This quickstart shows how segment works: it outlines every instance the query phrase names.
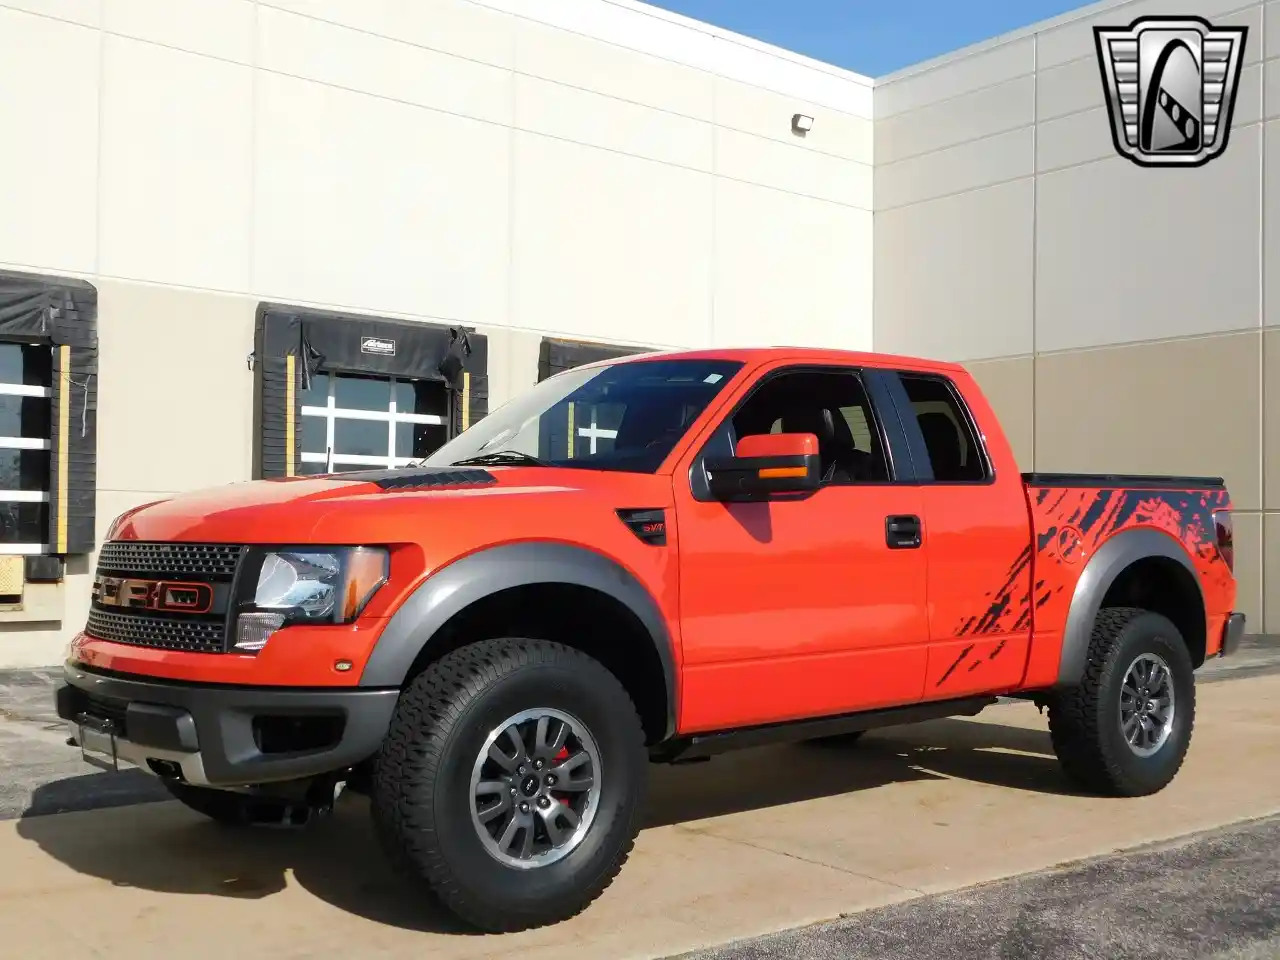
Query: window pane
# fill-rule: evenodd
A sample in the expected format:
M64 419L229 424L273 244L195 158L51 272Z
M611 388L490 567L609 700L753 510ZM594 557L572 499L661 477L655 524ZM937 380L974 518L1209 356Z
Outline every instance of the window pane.
M49 439L51 435L51 399L0 395L0 436L13 437L25 437Z
M626 409L622 404L576 404L574 409L576 440L574 453L575 457L591 456L610 452L613 448L614 441Z
M926 446L935 481L947 482L983 481L987 475L985 459L965 414L948 382L942 378L903 376L901 381L911 403Z
M335 419L334 444L335 453L347 455L365 455L385 457L389 455L389 434L387 421L373 421L339 418Z
M11 490L48 490L50 483L50 452L46 450L34 451L24 450L0 449L0 489Z
M25 385L48 386L52 383L52 348L45 346L38 346L7 343L0 343L0 382Z
M433 425L406 423L396 423L395 457L404 457L420 458L428 456L445 443L447 439L447 428L443 425Z
M322 407L327 405L329 385L329 375L325 373L319 373L312 377L310 387L300 391L300 403L304 406L317 406Z
M361 377L342 374L335 376L335 403L338 408L361 410L389 411L391 392L391 379ZM384 439L384 450L387 443Z
M301 448L304 452L319 453L326 453L326 432L327 418L322 417L303 415L301 419Z
M0 503L0 543L7 544L25 543L30 544L42 544L48 541L49 504L45 503L9 503Z
M423 415L447 416L448 408L447 386L441 381L406 381L402 380L395 383L395 394L397 413L409 413Z
M320 463L302 462L297 465L296 475L319 475L327 472L325 463Z

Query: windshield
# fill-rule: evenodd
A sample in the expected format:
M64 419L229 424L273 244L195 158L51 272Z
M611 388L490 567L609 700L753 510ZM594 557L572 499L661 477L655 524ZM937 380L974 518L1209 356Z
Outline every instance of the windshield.
M512 464L529 463L590 469L652 473L659 467L689 426L743 365L738 361L691 359L633 360L599 367L572 369L541 382L495 411L421 461L423 466L442 466L475 461Z

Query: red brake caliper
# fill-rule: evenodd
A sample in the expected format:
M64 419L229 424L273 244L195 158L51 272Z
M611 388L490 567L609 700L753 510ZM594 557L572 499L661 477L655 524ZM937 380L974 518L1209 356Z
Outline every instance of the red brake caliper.
M562 747L553 759L553 764L558 764L569 758L570 753L567 747ZM567 795L554 790L550 792L554 799L562 803L567 801Z

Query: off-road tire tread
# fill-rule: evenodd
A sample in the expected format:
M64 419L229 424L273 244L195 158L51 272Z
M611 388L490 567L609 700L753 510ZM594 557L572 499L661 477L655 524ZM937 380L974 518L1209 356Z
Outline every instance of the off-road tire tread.
M631 854L639 826L639 809L634 809L622 853L580 888L580 895L567 899L560 909L533 919L511 914L471 896L460 887L435 841L437 828L431 803L416 804L405 786L434 782L447 742L468 705L490 685L521 669L542 664L576 664L578 669L601 674L602 681L617 683L619 696L610 709L620 712L640 750L645 746L640 714L611 673L594 659L573 648L551 641L503 637L474 642L442 657L411 681L402 693L373 772L371 806L377 839L393 865L411 878L422 881L433 898L463 921L488 932L511 932L568 920L601 895L611 884Z
M1106 669L1114 664L1121 634L1133 620L1150 612L1141 608L1125 607L1107 607L1099 611L1093 628L1083 677L1078 685L1054 695L1048 703L1049 731L1053 748L1066 775L1086 790L1107 796L1142 796L1157 791L1141 787L1104 748L1098 706ZM1187 756L1185 750L1169 776L1175 776ZM1194 722L1188 726L1187 738L1188 749L1194 730ZM1194 683L1189 707L1194 710Z

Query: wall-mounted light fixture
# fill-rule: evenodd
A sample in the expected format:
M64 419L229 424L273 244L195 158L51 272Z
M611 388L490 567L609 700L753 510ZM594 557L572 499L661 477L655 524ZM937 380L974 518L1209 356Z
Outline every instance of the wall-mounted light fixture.
M792 129L794 133L801 135L805 135L812 129L814 118L810 116L797 113L792 116Z

